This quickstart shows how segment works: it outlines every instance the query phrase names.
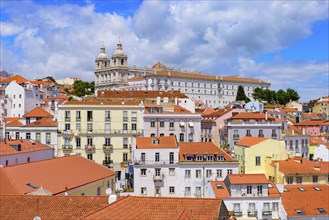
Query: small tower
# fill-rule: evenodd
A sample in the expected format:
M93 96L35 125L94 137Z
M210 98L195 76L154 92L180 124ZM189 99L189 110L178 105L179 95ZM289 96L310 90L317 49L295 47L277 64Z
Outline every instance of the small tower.
M110 59L107 57L104 44L102 43L100 50L100 54L98 56L95 61L96 69L96 70L105 69L110 67Z
M112 56L112 61L111 66L114 67L122 67L126 68L128 67L127 60L128 58L126 54L125 55L122 48L122 44L120 40L119 41L117 44L117 48L115 52Z

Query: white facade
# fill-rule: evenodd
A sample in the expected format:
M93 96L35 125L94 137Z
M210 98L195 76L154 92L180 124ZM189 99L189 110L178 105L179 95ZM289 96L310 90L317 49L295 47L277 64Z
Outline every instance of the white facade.
M320 144L319 146L314 149L314 153L313 160L321 159L320 160L322 161L329 162L329 149L328 145L326 146L327 145Z

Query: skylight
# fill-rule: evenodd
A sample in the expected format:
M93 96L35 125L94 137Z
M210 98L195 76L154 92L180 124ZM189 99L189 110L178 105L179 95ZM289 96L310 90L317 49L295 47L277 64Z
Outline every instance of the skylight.
M285 188L283 190L284 192L288 192L289 190Z
M298 215L303 215L304 214L301 210L297 209L296 211Z
M306 191L305 190L304 188L300 187L297 188L302 192Z
M216 184L216 188L219 189L223 189L223 185L221 184Z
M30 183L29 183L27 184L26 185L34 189L39 188Z
M322 190L318 187L313 187L316 191L320 191Z
M316 208L318 209L320 213L327 213L325 209L323 208Z

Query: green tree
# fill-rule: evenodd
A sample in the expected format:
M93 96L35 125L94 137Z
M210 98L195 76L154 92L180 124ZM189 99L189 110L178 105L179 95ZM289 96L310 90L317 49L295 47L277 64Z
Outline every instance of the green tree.
M294 89L288 88L286 94L287 92L288 102L291 101L289 100L295 101L299 100L300 97L298 93Z
M272 90L267 89L263 91L263 100L267 101L267 103L271 103L272 104L276 102L276 92Z
M263 100L264 98L264 90L258 87L256 88L255 88L253 93L252 95L255 100Z
M45 78L51 81L57 85L57 83L55 79L51 76L48 76Z
M280 89L281 90L278 90L276 94L277 102L277 103L285 105L288 101L289 99L288 100L288 96L287 94L284 90Z
M240 85L238 87L236 98L236 100L245 100L247 97L245 94L244 88Z

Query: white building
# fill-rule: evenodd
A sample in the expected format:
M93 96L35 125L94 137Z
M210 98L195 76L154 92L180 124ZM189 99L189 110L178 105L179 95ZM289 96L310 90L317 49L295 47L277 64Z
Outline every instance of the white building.
M175 136L166 136L162 137L142 137L134 139L132 148L133 152L134 174L134 195L185 197L204 197L207 190L207 182L215 180L224 180L227 174L238 173L238 163L233 158L211 142L203 143L177 143Z
M185 94L194 101L200 101L204 102L206 106L213 107L222 107L236 99L237 91L239 85L243 86L246 94L252 100L252 94L255 88L259 87L265 89L270 87L271 84L258 79L244 78L237 76L222 76L208 75L197 73L190 73L184 72L170 68L168 68L159 62L151 68L144 68L128 67L127 56L123 51L121 41L117 45L117 49L110 59L106 54L104 45L101 47L101 51L95 61L96 65L95 74L95 91L108 89L123 90L179 90Z
M280 194L274 183L271 181L267 180L264 174L231 174L226 177L224 181L214 181L209 184L210 185L207 196L211 198L219 198L223 200L229 212L237 219L278 219L284 213L281 200Z
M329 144L322 144L318 145L314 150L314 153L313 160L319 160L329 162Z

